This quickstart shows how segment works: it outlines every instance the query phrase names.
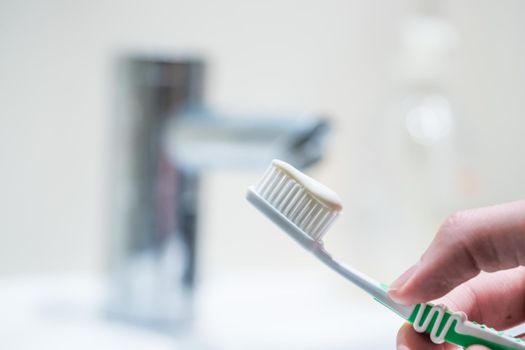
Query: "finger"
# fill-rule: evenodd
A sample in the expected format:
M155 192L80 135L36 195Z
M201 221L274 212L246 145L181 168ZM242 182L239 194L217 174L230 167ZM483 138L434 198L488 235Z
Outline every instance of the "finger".
M421 334L416 332L413 328L411 324L405 323L400 329L398 333L396 341L397 343L397 350L448 350L457 349L457 346L445 343L443 344L434 344L426 334Z
M458 213L452 216L443 224L435 238L416 266L413 267L393 284L389 294L396 301L403 304L413 304L435 299L444 295L460 284L476 276L482 271L492 272L500 270L513 268L525 264L525 200L516 202Z
M418 333L413 329L411 324L405 323L400 329L398 333L396 341L397 343L397 350L421 350L425 349L432 350L444 350L444 345L437 345L432 343L429 337L423 334Z
M525 319L525 273L525 268L520 268L494 273L483 273L455 289L444 297L434 302L444 304L453 311L462 311L466 313L468 318L498 329L506 329L522 323ZM399 331L397 339L398 349L409 350L427 349L432 350L456 350L456 346L442 344L438 345L432 343L428 335L417 333L410 324L405 324ZM482 347L477 349L486 349Z
M501 271L494 273L484 273L456 288L444 297L440 298L436 303L442 303L446 305L453 311L461 311L465 312L469 320L476 321L501 330L510 328L520 324L525 320L525 267L521 267L510 270Z
M478 345L474 345L469 347L468 346L467 350L490 350L490 349L484 346Z

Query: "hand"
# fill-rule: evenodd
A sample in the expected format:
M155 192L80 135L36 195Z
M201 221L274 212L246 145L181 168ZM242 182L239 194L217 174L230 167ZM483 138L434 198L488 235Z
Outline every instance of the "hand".
M499 329L507 329L525 321L525 256L525 200L495 206L465 211L453 215L442 225L433 241L418 263L409 269L392 284L389 294L392 299L401 304L410 305L437 299L436 303L443 303L452 310L465 312L469 319ZM458 347L448 344L433 345L427 334L416 333L408 322L400 329L397 339L397 350L452 350ZM467 350L478 350L487 348L479 346L472 346Z

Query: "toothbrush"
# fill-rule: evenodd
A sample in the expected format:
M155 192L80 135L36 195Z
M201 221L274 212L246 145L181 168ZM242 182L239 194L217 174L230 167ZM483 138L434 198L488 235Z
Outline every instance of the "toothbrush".
M395 303L388 295L388 286L380 283L361 272L336 260L325 250L322 238L342 211L342 204L337 194L322 184L309 177L285 162L274 159L258 184L249 188L247 194L247 199L257 208L306 249L329 267L368 293L376 300L413 324L413 328L420 333L427 332L434 343L439 344L446 342L465 347L476 344L486 346L494 350L512 350L525 349L525 341L468 320L464 312L450 312L445 306L428 303L407 306Z

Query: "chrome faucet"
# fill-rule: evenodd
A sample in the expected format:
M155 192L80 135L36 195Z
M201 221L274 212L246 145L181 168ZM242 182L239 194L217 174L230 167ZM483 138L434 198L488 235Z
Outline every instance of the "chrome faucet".
M134 56L126 56L117 61L116 114L117 118L113 174L111 244L109 264L110 278L110 294L108 309L112 315L123 319L172 332L188 324L192 314L192 293L195 283L196 240L198 236L198 214L197 205L200 173L216 168L258 169L265 166L273 158L281 158L300 168L316 163L322 158L324 140L328 129L327 119L314 116L234 116L207 109L203 101L204 63L198 59Z

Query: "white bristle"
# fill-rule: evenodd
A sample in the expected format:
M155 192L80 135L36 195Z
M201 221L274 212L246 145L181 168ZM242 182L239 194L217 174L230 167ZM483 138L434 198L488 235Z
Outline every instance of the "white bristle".
M307 191L307 189L280 169L271 165L266 171L259 183L255 188L256 192L278 211L310 237L316 241L320 241L339 213L333 210L318 200Z

